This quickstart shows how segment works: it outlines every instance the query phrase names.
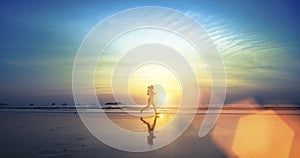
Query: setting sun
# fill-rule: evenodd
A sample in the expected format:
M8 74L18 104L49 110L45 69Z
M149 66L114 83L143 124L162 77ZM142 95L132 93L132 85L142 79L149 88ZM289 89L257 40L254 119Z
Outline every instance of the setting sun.
M156 103L158 107L161 106L176 106L180 104L181 88L180 82L178 80L173 72L167 67L163 65L156 63L150 63L148 64L144 64L138 67L132 72L128 82L129 86L129 92L133 99L134 98L145 98L144 100L140 100L136 99L134 100L139 104L145 104L146 98L146 91L147 86L152 85L154 85L154 90L156 94Z

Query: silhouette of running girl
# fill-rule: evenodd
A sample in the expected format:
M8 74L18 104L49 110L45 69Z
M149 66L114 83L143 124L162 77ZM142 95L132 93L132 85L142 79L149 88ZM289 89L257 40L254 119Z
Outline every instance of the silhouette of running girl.
M154 95L157 94L153 91L154 87L155 86L151 85L146 88L148 88L147 93L148 97L149 95L147 104L142 110L141 108L141 113L152 104L155 114L158 114L156 110L156 104L154 102Z

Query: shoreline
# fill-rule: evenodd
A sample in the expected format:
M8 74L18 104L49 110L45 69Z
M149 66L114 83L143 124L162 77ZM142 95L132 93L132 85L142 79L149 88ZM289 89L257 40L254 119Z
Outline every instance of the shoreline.
M140 114L139 110L118 109L0 109L0 112L4 112L29 113L75 113L73 114L82 113L102 113L120 115L126 115L129 113L136 115ZM281 115L299 115L300 113L300 109L288 108L282 109L274 108L265 108L245 109L230 109L222 108L222 109L219 114L234 114L238 115L249 114L253 114L271 110L275 112L276 114ZM193 114L195 113L189 113L189 110L183 110L178 112L178 111L173 109L169 110L161 109L163 110L159 110L160 113L167 114ZM218 114L213 111L211 112L207 111L209 110L198 109L198 110L195 114L196 115L209 114ZM152 114L153 109L149 109L149 110L144 111L144 114L148 114L146 115ZM267 113L263 115L268 115Z

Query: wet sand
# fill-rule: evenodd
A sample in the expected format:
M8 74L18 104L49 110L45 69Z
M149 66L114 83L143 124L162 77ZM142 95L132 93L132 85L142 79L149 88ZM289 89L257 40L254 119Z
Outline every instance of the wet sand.
M221 115L214 129L208 135L203 138L197 137L200 125L205 115L201 114L196 115L192 124L185 133L172 143L160 149L152 151L139 153L131 152L126 152L115 149L102 143L90 133L82 123L78 115L74 113L34 112L0 112L0 121L2 126L0 136L0 146L1 148L0 157L207 157L211 158L228 157L262 157L271 152L277 154L277 156L294 157L299 157L299 150L295 147L299 147L300 137L300 115L291 114L278 115L272 111L262 111L261 113L255 114L227 114L225 113ZM128 130L137 131L147 131L149 127L138 117L134 117L126 115L121 115L117 113L108 113L109 118L116 124ZM172 114L163 114L162 118L157 118L156 123L156 129L161 128L175 116ZM145 117L144 121L149 122L153 125L154 117ZM258 148L253 148L254 144L263 144ZM153 144L158 140L153 139ZM257 126L252 126L251 124L257 124ZM257 122L263 122L258 125ZM251 138L247 139L250 134ZM145 135L145 143L147 138Z

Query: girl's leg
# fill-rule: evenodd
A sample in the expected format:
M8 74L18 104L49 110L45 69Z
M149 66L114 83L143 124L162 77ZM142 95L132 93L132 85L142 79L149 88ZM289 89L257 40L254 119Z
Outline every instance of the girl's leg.
M157 114L156 105L153 100L152 98L151 103L153 106L153 107L155 114Z
M148 108L149 107L151 102L150 98L148 98L147 105L139 111L142 113L146 108Z
M140 110L141 112L141 113L151 105L149 104L148 103L145 107Z

